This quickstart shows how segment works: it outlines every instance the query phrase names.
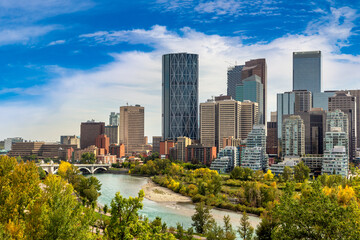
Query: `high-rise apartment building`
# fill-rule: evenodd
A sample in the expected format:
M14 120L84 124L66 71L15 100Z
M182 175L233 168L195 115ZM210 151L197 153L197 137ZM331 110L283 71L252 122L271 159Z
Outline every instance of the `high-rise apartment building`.
M321 51L309 51L305 52L293 52L293 90L307 90L313 93L317 93L321 92Z
M305 153L305 126L303 121L300 116L296 115L292 115L287 118L285 118L283 122L282 133L282 154L284 157L287 156L303 156Z
M125 145L125 149L126 153L138 152L143 150L144 140L144 108L139 105L133 106L120 106L120 131L119 141Z
M331 128L335 127L340 128L341 132L345 132L347 135L349 132L349 125L348 127L349 120L347 115L339 109L336 109L336 110L329 112L327 112L326 121L326 132L331 131Z
M281 93L277 94L277 111L278 133L278 138L281 139L282 129L283 116L296 114L300 112L309 111L311 110L312 103L311 100L311 93L308 91L298 90L300 91L296 91Z
M262 109L263 115L263 119L261 122L266 125L267 119L267 111L266 113L267 105L267 67L266 60L264 59L254 59L249 61L245 62L245 66L243 67L241 75L242 79L243 80L253 75L257 75L261 78L261 82L263 86L263 102L262 106L263 110Z
M175 53L173 54L165 54L162 58L162 132L163 140L170 139L176 139L177 137L184 136L194 139L198 139L198 74L199 70L197 54L179 53Z
M335 146L344 146L346 151L347 156L349 152L349 147L348 136L346 132L343 132L341 128L339 127L332 127L331 130L325 133L324 142L324 152L332 150Z
M326 150L324 153L322 169L322 174L323 174L334 175L332 174L341 175L345 177L349 176L348 175L349 169L349 159L344 146L336 146L330 150Z
M112 125L108 126L105 126L105 134L109 137L110 141L110 144L119 144L119 125Z
M238 149L235 147L230 146L226 146L226 147L220 150L217 157L211 164L210 169L218 171L220 173L227 173L234 169L235 166L239 166L239 158Z
M330 97L328 103L329 111L333 111L337 109L341 110L343 112L348 115L348 122L349 144L350 148L349 150L350 156L349 154L350 159L354 158L355 156L356 149L357 143L357 127L356 129L357 121L357 114L356 97L352 96L348 91L338 91L334 96Z
M81 124L80 141L80 145L81 149L83 149L96 144L96 140L97 136L98 136L105 133L105 123L103 122L96 122L93 120L85 122L83 122Z
M266 170L268 167L268 159L266 153L266 129L264 125L254 125L252 131L248 134L246 146L243 152L241 159L241 167L247 167L255 171L258 170Z
M119 113L111 112L111 114L109 116L109 125L112 126L118 126L120 121L120 115Z
M263 118L264 112L263 104L264 102L263 97L264 92L263 91L263 84L261 83L261 79L258 75L253 75L241 81L243 82L239 84L236 87L236 95L235 100L243 102L243 101L247 100L252 102L256 102L258 103L259 111L258 118L259 116L259 124L264 124L264 116Z
M232 97L234 100L236 96L236 86L242 82L241 79L242 81L241 73L244 66L245 65L234 65L236 66L229 67L227 73L227 95Z

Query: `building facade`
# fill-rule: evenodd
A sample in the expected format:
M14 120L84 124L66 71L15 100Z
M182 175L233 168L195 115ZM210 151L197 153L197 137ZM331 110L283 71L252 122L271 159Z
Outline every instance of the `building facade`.
M266 125L267 119L267 68L266 59L262 58L263 59L255 59L245 62L245 66L243 67L241 75L242 79L243 80L253 75L257 75L261 78L261 82L263 86L263 102L262 106L263 110L261 111L265 114L263 114L263 118L261 122Z
M235 166L239 166L239 156L236 147L227 146L219 151L219 152L216 159L211 163L210 169L218 171L220 173L227 173L233 170Z
M120 119L119 142L124 144L126 153L130 153L134 152L143 151L144 147L144 108L139 105L133 106L120 106Z
M284 119L282 133L282 155L283 157L290 156L297 156L302 157L305 153L305 126L303 121L300 116L296 115L292 115L287 118Z
M186 162L190 162L194 164L203 164L209 167L214 159L216 158L216 147L211 147L205 146L201 144L195 144L191 145L186 146Z
M217 127L217 105L216 101L212 100L208 100L208 101L204 103L200 103L200 143L206 146L217 146L217 140L218 142L216 129Z
M257 124L264 124L264 111L263 104L264 102L263 97L264 99L263 84L261 83L261 79L258 75L253 75L241 81L243 82L239 84L236 87L236 95L235 100L243 102L243 101L247 100L258 103L258 110L259 108L258 118L259 120Z
M313 93L317 93L321 92L321 51L309 51L305 52L293 52L293 90L307 90Z
M162 132L163 140L170 139L176 139L177 137L184 136L194 139L198 139L198 74L199 70L197 54L179 53L175 53L173 54L165 54L162 58Z
M160 153L160 143L162 139L162 137L160 136L153 136L152 144L153 148L152 152L153 150L154 154L155 152Z
M187 146L192 144L192 140L190 138L186 137L178 137L176 143L177 152L177 156L176 160L180 160L184 162L186 161L186 148Z
M112 125L108 126L105 126L105 134L109 137L110 143L111 144L119 144L119 125Z
M111 112L111 114L109 116L109 125L112 126L118 126L120 123L120 115L119 113Z
M349 169L349 159L344 146L335 146L334 148L330 150L326 150L324 153L322 169L322 174L334 175L341 175L345 177L349 176L348 175Z
M96 144L96 140L97 136L101 135L105 133L105 123L103 122L96 122L93 120L85 122L83 122L81 124L80 141L80 145L81 149L83 149Z
M335 96L329 97L328 102L329 111L341 110L343 112L348 115L348 123L349 145L349 150L350 156L349 154L350 159L351 159L355 158L357 143L357 127L356 129L357 121L357 114L356 97L352 96L349 92L345 91L340 91L333 95Z
M232 97L234 100L236 96L236 86L242 82L241 79L242 79L241 74L244 65L234 65L236 66L229 67L227 73L227 95Z
M278 154L278 146L277 127L277 122L267 122L267 127L266 146L266 152L267 154L276 155Z

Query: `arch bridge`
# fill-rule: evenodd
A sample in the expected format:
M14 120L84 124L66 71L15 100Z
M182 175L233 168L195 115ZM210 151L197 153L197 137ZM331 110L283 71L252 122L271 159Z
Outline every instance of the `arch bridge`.
M80 172L85 173L93 174L97 172L106 171L111 167L111 164L103 163L105 164L72 164L77 167ZM55 174L58 172L59 164L53 164L55 163L50 164L46 164L44 163L42 164L38 164L38 166L42 167L43 170L48 174Z

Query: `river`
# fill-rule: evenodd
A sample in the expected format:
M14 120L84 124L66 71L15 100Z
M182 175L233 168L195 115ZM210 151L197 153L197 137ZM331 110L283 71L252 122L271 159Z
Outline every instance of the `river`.
M192 222L191 217L194 213L194 205L189 203L163 202L155 202L144 198L143 203L143 208L139 213L146 216L151 220L155 219L156 216L161 217L162 221L166 223L169 226L175 227L178 222L183 225L183 227L187 228L191 227ZM116 192L120 192L122 196L127 197L131 196L136 197L142 186L146 184L149 178L144 177L138 177L120 174L106 174L94 174L95 177L98 178L102 185L101 190L101 195L98 200L99 203L103 205L107 204L109 207L111 201L114 197ZM211 213L216 221L222 225L223 225L223 218L226 214L230 216L233 227L239 226L241 215L242 214L224 210L213 209ZM260 220L258 217L249 215L249 220L252 226L255 227L259 224Z

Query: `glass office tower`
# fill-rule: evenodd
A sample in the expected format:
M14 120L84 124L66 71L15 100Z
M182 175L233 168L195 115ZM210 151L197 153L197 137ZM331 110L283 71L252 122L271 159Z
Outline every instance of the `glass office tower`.
M293 52L293 90L307 90L313 93L317 93L321 92L321 51L310 51L306 52Z
M173 54L165 54L162 58L162 134L163 140L168 139L175 139L178 137L188 137L192 139L198 139L198 73L199 69L198 64L198 54L178 53Z
M229 66L227 73L227 95L232 97L234 100L236 97L236 86L242 82L241 80L242 78L241 72L244 66L245 65L238 65L230 67Z

